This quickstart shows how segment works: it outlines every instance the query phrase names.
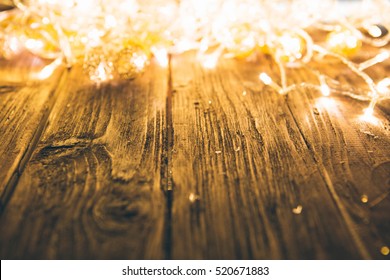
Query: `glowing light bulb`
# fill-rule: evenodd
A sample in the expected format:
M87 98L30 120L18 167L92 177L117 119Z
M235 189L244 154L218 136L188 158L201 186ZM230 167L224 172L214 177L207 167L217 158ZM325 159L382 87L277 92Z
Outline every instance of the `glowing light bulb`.
M148 59L148 57L146 55L142 54L140 55L134 55L130 62L133 63L137 71L139 72L143 71L147 63Z
M382 246L380 250L381 254L384 256L388 256L390 254L390 250L389 247L386 246Z
M162 67L166 68L167 66L168 68L169 61L168 56L168 52L166 48L164 48L152 47L152 52L156 59L158 64Z
M206 69L215 69L218 63L218 56L214 55L205 55L207 56L203 56L200 58L200 62L203 68L204 67Z
M330 96L331 92L331 91L327 83L326 82L325 77L321 75L320 78L320 92L321 92L323 96L327 97Z
M259 79L266 85L271 85L273 82L270 76L267 74L263 72L263 74L262 72L259 76Z
M364 110L364 114L365 118L371 118L373 116L374 110L374 109L369 107Z
M143 72L149 61L149 57L145 51L141 47L137 46L128 47L117 54L117 56L114 62L114 66L116 71L121 78L128 79L132 79L136 78L139 74Z
M281 87L273 81L271 77L267 74L263 72L259 75L259 79L266 85L270 86L276 91L280 94L284 94L285 93Z
M352 55L356 53L360 48L362 44L362 43L351 30L347 29L340 29L330 33L327 37L327 45L330 50L336 53L344 55Z
M338 112L337 105L337 104L334 99L324 96L321 97L317 99L315 104L316 108L324 108L329 113L334 113L334 114Z
M377 86L376 87L379 93L384 95L388 93L389 93L390 89L389 90L390 84L390 78L386 78L382 80L377 84Z
M13 36L7 36L1 37L0 35L0 58L10 59L15 56L21 52L23 48L22 45L17 37Z
M111 77L107 70L106 71L106 67L105 63L101 62L98 66L94 76L90 78L94 81L99 82L104 82L110 79Z
M239 58L245 58L251 55L255 48L257 43L255 38L255 34L249 23L245 23L229 22L221 21L219 28L214 28L214 32L215 36L220 44L224 46L227 50L228 54L232 57Z
M373 58L359 64L359 70L362 71L379 63L381 63L390 58L390 52L388 51L382 51L381 53L377 55Z
M380 24L371 24L365 27L365 28L368 35L375 39L377 39L381 38L385 36L390 32L388 30L384 25Z
M362 121L375 125L377 125L381 122L373 115L374 111L372 108L368 108L364 110L363 111L363 115L361 115L359 119Z
M199 52L197 56L199 61L203 68L208 69L214 69L216 68L220 57L223 51L223 47L221 46L218 47L213 49L209 49L205 52Z
M271 52L275 54L282 62L289 63L293 63L300 60L304 57L306 50L305 40L298 34L294 32L289 32L285 31L280 36L276 37L272 44L273 46L270 47ZM264 51L264 48L261 49Z
M36 78L37 78L40 80L44 80L50 77L54 72L62 63L62 58L58 58L50 64L46 66L38 73Z
M327 84L323 84L320 86L320 90L323 96L327 97L330 96L331 91L330 90L329 86Z
M357 21L352 17L348 17L326 24L328 18L312 26L323 15L332 13L328 9L334 5L322 4L333 0L320 1L288 0L262 1L254 0L212 0L208 1L190 0L52 0L14 1L20 9L0 14L1 55L7 57L7 53L13 53L12 49L19 50L18 41L33 54L43 58L56 59L60 57L69 65L83 61L83 65L94 81L109 80L113 75L125 78L133 78L144 70L153 54L157 63L166 68L170 62L168 54L193 50L198 51L198 58L203 68L212 69L216 67L220 57L256 58L255 53L261 51L272 56L280 71L280 86L264 73L259 76L263 83L282 93L286 93L306 83L288 85L287 67L300 66L309 62L313 56L318 54L336 57L356 74L363 78L375 95L381 95L378 101L387 98L389 86L383 81L375 85L369 73L362 73L365 69L390 58L390 51L383 51L373 58L357 65L346 57L355 53L362 45L362 41L375 47L382 47L389 43L389 30L384 26L388 23L380 14L374 23L371 17ZM312 36L306 31L315 26L331 31L328 35L325 47L320 36ZM324 81L319 87L322 94L327 97L332 91ZM48 76L50 71L42 69L42 77ZM15 36L17 41L6 38ZM324 51L317 51L320 47Z
M25 47L31 51L34 52L36 52L43 48L44 44L41 40L32 39L28 39L25 43Z
M113 15L107 15L105 18L105 28L109 29L113 28L117 26L117 21Z
M380 29L377 25L373 25L369 27L368 30L367 30L370 35L375 38L378 38L382 36L382 32L381 27Z

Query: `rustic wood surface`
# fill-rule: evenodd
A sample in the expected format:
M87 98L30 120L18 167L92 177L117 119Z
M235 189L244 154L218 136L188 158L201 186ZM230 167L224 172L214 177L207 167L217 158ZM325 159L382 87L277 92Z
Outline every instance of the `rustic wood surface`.
M324 98L314 91L298 90L282 97L258 81L258 75L262 70L278 75L272 60L263 56L258 63L223 59L213 71L202 68L191 53L171 58L169 67L165 69L152 63L142 76L133 81L118 81L97 86L87 81L78 65L69 70L61 68L48 80L38 82L31 77L44 62L24 57L11 62L0 61L0 131L2 138L0 149L0 192L1 196L0 231L0 257L4 259L387 259L380 251L383 246L390 246L390 110L387 102L376 109L377 123L363 122L359 117L366 103L339 96ZM289 82L314 79L302 68L289 72ZM346 82L355 87L361 84L348 76ZM378 74L386 73L390 66L385 66Z

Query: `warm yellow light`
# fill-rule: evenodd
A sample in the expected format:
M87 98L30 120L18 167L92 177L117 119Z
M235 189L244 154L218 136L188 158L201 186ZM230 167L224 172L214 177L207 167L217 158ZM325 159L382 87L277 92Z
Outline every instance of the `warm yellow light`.
M117 23L117 22L114 16L112 15L107 15L105 18L105 28L109 29L112 28L116 27Z
M297 34L285 32L282 36L279 37L277 42L280 46L279 50L280 54L278 54L282 59L283 60L287 62L293 62L293 61L301 59L303 56L304 47L302 38L300 38Z
M38 52L40 50L44 47L44 43L40 40L32 39L28 39L25 43L25 47L33 52Z
M303 209L304 208L300 205L298 205L298 206L292 209L292 212L297 215L301 214Z
M361 198L361 202L365 204L368 203L368 196L366 195L362 195Z
M388 51L383 51L377 55L373 58L363 62L359 64L359 70L363 71L364 70L375 65L379 63L381 63L390 58L390 52Z
M321 85L321 89L320 89L323 96L328 97L330 94L330 90L329 86L328 86L324 84L325 85Z
M371 25L367 30L367 31L372 37L377 38L381 37L383 34L383 33L380 27L376 25Z
M389 90L390 84L390 78L386 78L384 79L379 82L378 81L377 87L376 87L379 93L384 95L388 93L389 93L390 89Z
M337 104L335 100L329 97L324 96L316 99L315 107L318 108L319 112L323 107L328 113L336 114L338 113L338 111Z
M20 41L15 37L13 36L9 38L8 43L8 47L12 54L16 54L20 52L22 48Z
M166 48L152 47L152 52L156 59L158 64L162 67L164 67L164 68L168 67L169 61L168 56L168 52Z
M43 17L42 19L42 23L46 25L50 24L50 21L48 17Z
M367 117L372 117L374 112L375 111L371 108L366 108L364 111L364 115Z
M273 82L270 76L267 74L263 72L263 74L262 72L259 76L259 79L266 85L271 85Z
M203 68L208 69L215 69L217 66L221 53L222 50L220 48L210 53L199 53L198 55L198 59Z
M390 254L390 250L388 246L382 246L380 251L382 255L387 256Z
M370 107L362 111L364 112L360 117L359 119L362 121L375 125L378 125L380 123L378 119L374 115L374 109Z
M0 30L7 30L0 37L4 46L1 55L7 57L12 48L17 49L16 42L4 37L15 36L28 50L42 58L53 59L61 57L69 67L77 62L84 62L83 67L94 81L100 82L116 77L132 79L144 69L153 55L160 66L168 67L170 54L175 54L190 50L197 50L200 64L207 69L215 69L220 58L245 58L255 60L259 50L273 57L279 72L280 85L276 83L265 72L259 75L260 81L284 95L300 86L319 89L323 96L330 96L331 90L325 81L321 81L320 87L306 82L289 84L287 68L306 65L313 58L320 60L323 56L333 56L364 80L372 93L368 96L378 101L388 98L389 86L385 79L376 85L369 73L362 72L367 68L382 62L390 57L390 52L384 48L378 49L378 56L358 64L345 57L356 52L364 42L375 47L384 46L389 42L388 31L385 26L380 24L366 25L368 21L356 22L347 17L334 23L324 24L316 21L320 19L322 13L331 13L311 1L303 6L303 1L213 0L209 1L189 0L98 0L31 0L17 2L20 9L0 14ZM326 44L317 40L322 40L321 36L311 36L310 27L333 31L327 35ZM42 70L42 77L47 76L50 70ZM359 99L356 95L343 92L343 94ZM320 70L314 69L315 74L321 75ZM314 65L307 65L309 69Z
M283 88L273 81L271 77L267 74L263 72L259 76L260 81L261 81L266 85L270 86L271 87L280 94L286 94L286 93L283 89Z
M103 63L100 63L97 69L96 77L97 79L98 80L102 82L107 81L109 76L108 75L106 72L105 68Z
M134 65L135 66L137 71L142 72L145 67L148 61L148 57L145 55L134 55L132 61L131 61Z
M327 45L330 50L336 53L338 53L344 55L350 55L354 54L358 51L362 44L362 42L356 36L353 32L348 29L341 29L330 33L327 38Z
M36 78L37 78L40 80L44 80L50 77L54 72L62 63L62 59L60 58L58 58L50 64L46 66L38 73Z

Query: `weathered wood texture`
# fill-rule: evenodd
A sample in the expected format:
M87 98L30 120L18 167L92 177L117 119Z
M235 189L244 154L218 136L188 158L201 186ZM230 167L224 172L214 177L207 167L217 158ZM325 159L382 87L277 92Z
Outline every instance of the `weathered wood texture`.
M46 123L48 115L53 104L53 97L55 89L58 84L61 71L60 70L48 80L40 82L35 79L34 74L45 66L45 62L41 60L25 54L15 59L11 62L1 61L0 76L0 133L1 137L0 154L0 209L5 202L12 191L12 187L23 169L33 151L34 144L39 138L39 133L41 133Z
M380 254L380 248L390 244L390 154L389 110L385 102L376 112L377 123L371 124L358 119L367 104L338 96L323 99L316 91L298 90L286 97L278 95L270 88L261 84L258 79L259 72L267 71L277 77L278 73L272 62L264 56L259 64L224 59L215 70L205 70L189 54L171 58L170 69L162 69L152 64L143 76L132 82L117 82L97 87L88 83L78 67L63 74L56 91L46 96L40 89L37 94L25 86L29 100L10 92L0 96L5 107L12 107L11 96L19 107L14 111L21 115L25 105L37 110L36 121L29 126L32 136L20 142L21 155L32 145L24 164L20 157L14 156L11 164L3 163L0 174L10 174L5 181L13 191L0 217L0 254L2 258L91 258L254 259L334 259L389 258ZM289 72L289 81L313 79L304 69ZM35 99L40 100L40 94L55 105L37 107ZM10 115L1 111L1 131L12 131L2 122ZM23 169L13 182L9 178L22 162ZM346 83L356 87L362 86L354 78L346 76ZM0 156L2 163L10 157L4 151ZM7 143L15 143L15 139L5 134ZM329 73L340 71L329 66ZM367 196L367 203L362 202L362 196ZM18 148L10 147L10 154Z
M321 99L318 93L307 91L295 91L286 98L278 95L268 87L262 87L258 80L258 74L267 69L271 62L266 60L259 64L236 63L232 61L221 62L216 70L205 70L188 57L179 57L172 62L174 149L172 160L172 175L174 188L172 214L173 258L337 258L381 258L380 247L390 243L389 198L390 166L388 116L379 110L379 118L384 121L375 126L360 122L356 117L362 113L364 104L345 99ZM289 76L290 84L294 79L308 81L311 77L303 72L291 72ZM361 203L361 195L368 195L370 203ZM299 213L298 205L302 206L301 214L294 214L293 209ZM334 106L326 107L332 101Z
M49 117L49 123L38 144L24 172L16 185L15 190L1 218L1 226L0 241L2 258L46 258L55 259L74 258L89 259L164 258L163 244L164 240L165 206L164 194L160 189L160 176L165 113L165 100L168 82L167 70L151 66L147 73L137 81L97 86L90 85L78 66L65 75L66 83L60 86L55 105Z

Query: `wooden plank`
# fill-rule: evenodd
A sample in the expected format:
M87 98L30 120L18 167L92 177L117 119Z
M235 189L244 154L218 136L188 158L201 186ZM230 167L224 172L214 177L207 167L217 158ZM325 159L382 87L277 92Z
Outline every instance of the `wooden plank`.
M17 186L15 191L0 220L1 258L101 259L164 258L165 198L160 186L160 176L165 119L165 101L168 82L168 71L152 64L144 75L132 82L114 82L97 87L88 82L79 67L72 69L66 83L60 90L58 99L49 119L49 124Z
M57 71L50 79L43 81L39 81L35 79L34 75L48 63L25 53L20 56L10 61L0 60L0 133L1 137L0 154L0 209L5 204L9 196L12 192L14 185L28 160L43 129L46 124L48 115L53 105L55 97L54 92L62 72L61 70Z
M277 258L300 259L346 259L380 257L367 246L376 240L374 235L362 234L361 229L371 227L353 218L346 201L335 197L335 192L343 191L337 195L352 196L354 190L348 187L346 175L342 172L340 180L336 180L322 163L327 157L312 150L306 135L311 132L304 130L299 121L307 114L309 118L313 112L311 106L291 106L302 102L300 94L292 94L287 100L267 87L263 87L258 80L258 73L275 70L271 62L263 59L261 65L224 61L214 70L205 70L189 57L177 57L172 61L173 95L172 99L174 139L172 157L173 198L171 211L172 219L172 258L221 259L262 259ZM351 155L350 162L360 162L360 154ZM334 137L334 132L328 126L324 137ZM352 208L363 208L354 204ZM343 147L339 147L339 152L343 152ZM336 184L335 190L329 187ZM298 78L292 74L291 79Z
M322 97L316 92L311 90L303 92L293 92L288 99L288 105L294 118L326 181L328 190L348 224L360 238L361 246L365 247L371 257L376 259L385 258L380 252L382 247L390 245L390 139L390 115L385 103L375 109L375 117L370 121L362 119L363 110L368 106L368 102L360 102L336 95L328 98ZM353 85L360 83L351 78L349 82ZM385 72L383 68L382 77Z
M4 1L0 1L0 12L10 10L14 8L13 4L12 6L12 1L2 0Z

